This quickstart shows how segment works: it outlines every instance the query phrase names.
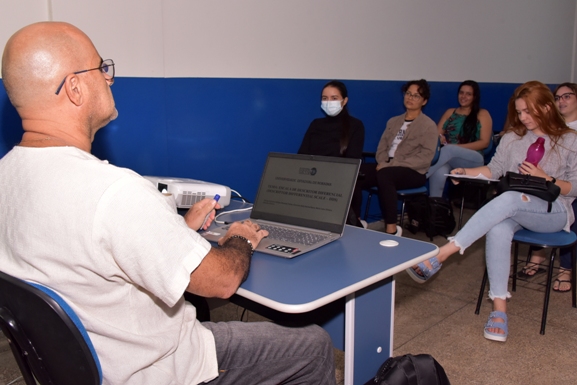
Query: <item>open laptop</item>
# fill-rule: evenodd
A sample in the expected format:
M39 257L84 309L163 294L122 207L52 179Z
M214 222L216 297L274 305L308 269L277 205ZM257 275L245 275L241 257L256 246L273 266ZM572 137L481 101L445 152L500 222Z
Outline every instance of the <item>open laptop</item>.
M342 236L361 161L357 159L278 153L269 153L250 218L264 229L268 230L270 235L261 241L256 250L265 253L287 258L295 257L334 241ZM217 241L226 234L229 226L223 226L200 233L210 241Z

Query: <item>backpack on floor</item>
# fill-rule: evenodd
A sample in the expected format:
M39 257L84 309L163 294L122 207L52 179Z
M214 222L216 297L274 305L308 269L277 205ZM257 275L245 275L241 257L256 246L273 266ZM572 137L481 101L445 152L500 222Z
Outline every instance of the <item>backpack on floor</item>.
M452 204L446 199L439 197L428 197L429 211L429 218L428 233L425 229L427 236L432 237L437 235L441 235L446 238L452 233L456 226L456 223L453 211Z
M409 222L406 227L413 235L419 231L424 231L431 240L434 236L441 235L445 237L452 233L456 226L456 224L451 203L446 199L439 197L418 196L408 201L406 209L408 216Z
M406 202L406 210L408 217L408 223L405 227L412 233L415 234L420 231L425 231L428 225L429 221L429 216L428 197L423 195L412 198Z
M412 355L408 354L403 356L389 358L382 364L374 378L364 384L366 385L451 385L443 368L431 355L427 354Z

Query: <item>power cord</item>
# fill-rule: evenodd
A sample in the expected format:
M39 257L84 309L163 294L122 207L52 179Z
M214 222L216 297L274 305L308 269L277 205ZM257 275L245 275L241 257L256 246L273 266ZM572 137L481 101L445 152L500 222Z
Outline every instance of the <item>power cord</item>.
M239 212L243 212L252 210L252 207L246 207L248 208L236 209L223 212L220 213L215 216L214 222L218 224L229 224L233 222L229 222L218 220L219 217L223 215L235 213Z
M251 203L250 201L243 197L240 193L235 190L231 189L230 191L233 193L234 193L238 196L234 197L231 196L231 198L237 198L241 199L244 203Z

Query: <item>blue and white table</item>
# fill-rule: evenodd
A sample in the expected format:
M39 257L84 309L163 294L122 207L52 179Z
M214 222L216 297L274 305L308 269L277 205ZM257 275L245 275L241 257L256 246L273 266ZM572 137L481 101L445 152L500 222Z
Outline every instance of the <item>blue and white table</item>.
M286 259L257 252L253 256L249 277L237 291L237 295L279 312L291 314L308 313L344 299L344 304L338 313L329 319L319 323L331 336L334 346L345 351L345 384L363 384L374 375L382 362L393 353L394 306L395 286L393 275L437 254L438 247L431 243L393 236L384 233L347 226L342 238L316 250L291 259ZM379 242L386 239L393 239L400 243L394 247L383 247ZM237 220L248 217L248 213L235 214ZM238 204L231 204L227 209L232 208Z

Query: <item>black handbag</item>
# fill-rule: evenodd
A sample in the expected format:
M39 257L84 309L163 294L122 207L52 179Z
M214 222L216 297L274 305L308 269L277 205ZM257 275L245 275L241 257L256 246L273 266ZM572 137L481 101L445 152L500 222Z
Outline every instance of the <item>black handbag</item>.
M443 368L430 354L423 354L415 355L407 354L407 355L389 358L382 364L374 378L364 384L366 385L451 385Z
M552 204L560 194L560 188L552 182L548 181L544 178L521 174L513 172L507 172L503 178L502 177L497 186L497 193L500 194L507 191L515 191L538 197L548 202L548 212L551 211Z

